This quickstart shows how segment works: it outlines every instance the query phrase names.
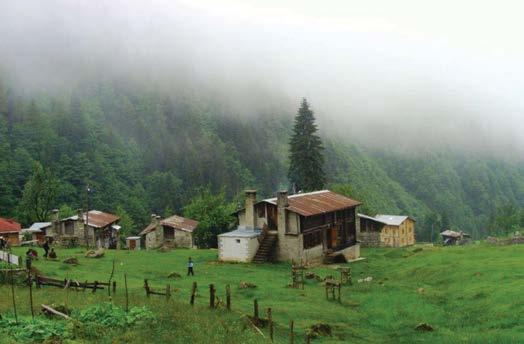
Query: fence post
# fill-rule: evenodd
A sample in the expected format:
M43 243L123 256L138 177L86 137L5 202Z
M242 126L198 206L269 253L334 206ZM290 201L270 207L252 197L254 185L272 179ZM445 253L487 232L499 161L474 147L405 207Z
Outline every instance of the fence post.
M194 305L195 297L197 286L197 282L195 282L197 281L193 282L192 288L190 301L190 305L192 306Z
M259 313L258 300L256 299L254 299L254 319L257 321L259 318Z
M227 310L231 310L231 293L230 286L228 283L226 286L226 306Z
M16 323L18 324L18 320L17 313L15 297L14 282L14 274L13 272L11 260L10 253L8 253L8 262L10 266L11 283L12 299L13 307L15 318Z
M96 293L96 291L98 288L98 281L94 281L94 284L93 293Z
M30 305L32 318L34 321L34 312L33 303L32 286L32 277L30 271L29 272L29 291Z
M166 297L169 301L171 294L171 288L169 283L167 286L166 284Z
M148 297L150 296L149 291L150 293L150 289L148 284L148 280L146 279L144 279L144 287L146 292L146 296Z
M116 291L116 281L113 281L112 285L112 289L114 295Z
M213 284L211 284L209 285L210 291L210 308L214 309L215 307L215 289Z
M272 312L271 308L269 308L267 309L267 313L269 329L270 340L273 341L273 325L272 316Z
M294 344L294 322L295 321L291 320L289 325L290 331L290 344Z
M126 312L128 312L129 308L129 300L128 295L127 278L127 274L124 274L125 291L126 301Z

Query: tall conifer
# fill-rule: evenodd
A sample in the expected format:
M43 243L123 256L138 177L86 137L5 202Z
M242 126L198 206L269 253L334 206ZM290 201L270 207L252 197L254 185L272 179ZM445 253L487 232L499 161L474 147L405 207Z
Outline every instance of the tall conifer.
M318 190L324 188L325 178L323 167L324 161L323 151L324 149L320 137L316 134L318 130L315 120L313 112L309 107L308 101L304 98L296 116L292 136L290 142L290 164L288 173L288 177L295 191L302 191L304 192Z

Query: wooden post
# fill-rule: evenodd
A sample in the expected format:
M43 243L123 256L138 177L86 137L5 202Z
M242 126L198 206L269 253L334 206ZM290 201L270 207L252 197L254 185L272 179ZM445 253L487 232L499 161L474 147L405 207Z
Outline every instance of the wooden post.
M257 320L259 319L259 313L258 300L256 299L254 299L254 319Z
M325 288L326 299L329 299L329 297L328 284L326 281Z
M166 297L169 301L171 294L171 288L169 284L167 285L166 286Z
M332 299L335 300L335 285L331 285Z
M83 292L85 292L87 285L88 281L86 280L83 287Z
M226 286L226 306L227 310L231 310L231 293L230 286L228 283Z
M113 281L112 284L112 291L114 295L116 291L116 281Z
M33 302L32 285L32 277L30 271L29 272L29 293L30 305L32 318L34 321L34 313Z
M95 293L98 287L98 281L94 281L94 287L92 293Z
M15 298L14 283L14 275L12 267L10 253L8 253L8 262L10 266L11 282L12 299L13 307L15 318L16 323L18 324L18 320L17 313Z
M210 293L210 308L214 309L215 307L215 289L213 284L211 284L209 285Z
M294 322L295 321L291 320L289 325L290 331L290 344L294 344Z
M268 322L269 328L269 332L270 340L273 341L273 325L272 316L272 312L271 308L268 308L267 311Z
M308 332L306 335L306 343L309 344L311 343L311 336Z
M193 306L194 304L195 297L197 286L197 282L193 282L192 287L190 301L190 305Z
M128 295L127 278L127 274L124 274L125 293L126 299L126 312L128 312L129 308L129 300Z
M338 300L340 304L341 301L341 284L338 284Z
M150 295L150 289L148 284L148 280L146 279L144 279L144 287L146 292L146 296L149 297Z

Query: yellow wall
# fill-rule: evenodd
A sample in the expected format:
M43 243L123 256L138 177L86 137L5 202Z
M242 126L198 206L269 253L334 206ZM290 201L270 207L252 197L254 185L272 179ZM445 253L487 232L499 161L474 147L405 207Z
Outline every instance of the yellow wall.
M397 247L401 247L415 244L415 234L414 221L408 218L402 223L398 226L385 226L382 230L380 236L382 246Z

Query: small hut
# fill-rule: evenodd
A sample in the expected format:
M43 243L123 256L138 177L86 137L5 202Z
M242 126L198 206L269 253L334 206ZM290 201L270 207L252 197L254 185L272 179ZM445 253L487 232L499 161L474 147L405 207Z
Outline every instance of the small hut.
M139 236L131 236L126 238L126 245L129 250L140 250L141 248L141 237Z
M0 236L3 237L10 246L18 246L20 243L20 239L21 225L15 221L11 219L0 218Z

